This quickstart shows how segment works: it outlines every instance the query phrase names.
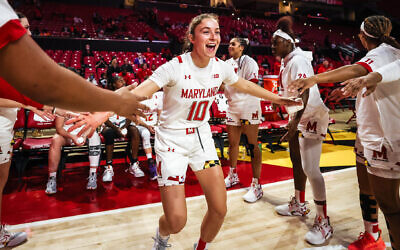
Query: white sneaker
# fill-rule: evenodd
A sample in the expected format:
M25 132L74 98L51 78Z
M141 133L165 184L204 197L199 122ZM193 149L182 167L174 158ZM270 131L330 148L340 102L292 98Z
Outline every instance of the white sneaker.
M325 218L323 218L320 216L316 216L315 218L313 227L305 236L306 241L311 244L316 245L323 244L327 240L333 235L333 229L330 225L329 217Z
M12 233L6 230L5 225L0 225L0 248L11 248L16 247L23 244L27 241L28 237L26 232L22 232Z
M237 173L233 173L231 170L228 175L225 179L225 182L226 188L229 188L239 183L238 173L237 175Z
M168 241L170 237L168 236L169 237L165 240L162 239L159 234L159 230L157 227L156 236L151 238L154 240L154 244L153 245L152 250L164 250L171 247L171 244L168 244Z
M55 194L57 191L57 186L56 177L49 177L46 187L45 193L50 195L51 194Z
M97 173L95 172L91 173L90 172L88 179L87 187L85 187L89 190L93 190L97 189Z
M113 169L111 165L108 165L105 169L103 173L103 179L102 177L103 182L111 182L114 175Z
M136 177L143 177L145 176L144 172L140 169L138 162L135 162L133 165L132 163L128 169L128 172Z
M307 201L303 203L299 203L295 197L293 196L289 202L290 203L278 206L275 207L275 211L279 214L285 216L303 216L307 215L310 211L310 209L305 206L309 203Z
M263 195L263 191L261 185L259 184L252 183L248 192L242 197L246 202L253 203L260 199Z

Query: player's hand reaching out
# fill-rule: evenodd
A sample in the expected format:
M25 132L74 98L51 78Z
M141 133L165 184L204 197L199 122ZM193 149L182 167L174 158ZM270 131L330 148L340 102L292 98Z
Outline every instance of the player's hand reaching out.
M130 85L130 86L123 87L117 90L116 92L120 97L119 104L114 111L118 115L126 117L127 119L134 120L133 116L140 115L138 116L145 117L144 112L149 110L150 109L139 101L142 101L148 99L147 97L143 97L135 95L130 91L134 89L134 86Z
M342 83L341 85L344 85L343 89L344 95L351 96L356 96L358 92L362 90L362 88L366 87L366 90L364 94L363 92L363 97L365 97L369 95L373 92L374 92L378 84L382 79L381 75L376 72L374 72L364 76L348 80Z
M279 97L277 100L273 101L276 104L288 106L299 106L303 105L302 99L301 98L289 97Z
M291 92L296 92L298 91L300 95L303 94L306 89L308 89L317 83L313 77L310 77L306 78L301 78L291 82L288 86L288 91Z

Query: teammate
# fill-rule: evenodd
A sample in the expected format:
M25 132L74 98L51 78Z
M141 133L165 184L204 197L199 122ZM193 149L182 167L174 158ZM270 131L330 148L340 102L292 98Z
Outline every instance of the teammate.
M316 215L312 229L305 234L305 240L312 244L322 244L333 235L333 230L331 226L327 215L325 183L319 167L323 139L324 140L329 122L328 108L324 105L319 93L318 87L314 86L313 88L303 94L302 97L305 107L300 110L293 110L289 106L288 111L290 118L288 125L288 131L281 140L289 140L290 155L293 166L295 189L295 195L288 204L278 206L275 208L278 214L288 216L305 216L309 211L306 205L305 198L305 186L307 178L309 179L313 192L316 209ZM295 38L292 28L293 22L290 17L282 17L277 23L278 30L273 34L272 43L272 51L274 55L283 58L279 77L283 96L297 96L298 93L288 91L287 87L290 82L295 79L308 77L314 74L311 62L313 57L311 52L306 52L295 46ZM302 133L299 138L299 131Z
M400 140L394 124L399 120L399 115L400 86L398 81L392 81L391 83L378 85L373 95L362 97L365 89L358 93L356 102L357 120L357 136L355 148L357 156L357 173L360 192L360 202L364 223L365 230L356 241L349 245L349 249L386 249L381 237L381 231L378 224L378 204L385 216L393 248L400 249L400 201L398 192L399 188L400 170L398 166L400 149L396 146ZM293 82L290 88L303 91L317 83L338 82L365 75L369 72L375 71L379 68L400 58L400 45L390 35L392 27L390 20L383 16L369 16L361 24L359 37L363 46L369 51L361 60L352 65L343 67L305 79L301 79ZM365 168L364 157L369 163ZM337 90L334 94L341 94L342 90Z
M148 162L150 177L151 180L157 180L157 171L155 162L152 155L152 149L150 139L150 135L155 133L155 126L157 126L159 122L159 117L162 110L163 100L163 91L159 91L154 93L150 99L143 101L143 102L150 110L147 112L145 112L146 117L139 119L137 126L136 126L139 131L140 135L142 138L142 143Z
M4 79L0 78L0 86L6 87L1 89L0 93L6 94L15 100L4 99L0 98L0 213L1 215L2 200L2 196L5 185L8 179L9 169L11 164L12 150L11 142L13 138L13 127L17 118L17 112L18 108L26 108L38 113L42 116L42 117L48 115L37 110L44 107L40 104L33 101L14 90ZM25 232L13 233L7 231L4 225L0 225L0 248L5 247L15 247L27 241L27 235ZM28 20L22 13L18 13L19 23L15 23L22 26L29 36L30 35L29 24ZM54 118L51 114L49 118ZM8 90L5 92L1 91Z
M106 165L105 170L103 174L103 182L111 182L114 175L112 163L113 163L113 159L114 145L115 138L123 138L127 136L129 140L130 151L128 155L131 161L130 166L127 171L136 177L143 177L144 175L143 171L138 167L138 161L139 133L138 129L133 125L131 125L131 121L125 117L114 114L105 123L102 132L102 134L104 137L106 148ZM121 76L116 75L116 76L111 78L111 82L113 89L119 89L125 86L125 81Z
M229 173L225 180L226 187L228 188L239 183L239 178L236 169L239 150L239 145L242 131L247 139L248 145L245 145L250 149L253 178L249 191L243 197L244 200L251 203L255 202L263 196L263 191L259 181L261 170L261 152L258 146L258 127L260 123L261 114L260 99L251 95L239 91L235 88L228 85L224 87L224 91L227 98L229 107L227 113L227 122L226 120L229 144L229 157L231 165ZM256 62L251 57L247 55L250 47L249 40L244 38L233 38L229 44L228 50L231 58L225 62L231 65L239 76L254 83L258 83L258 72L259 68Z
M48 166L49 170L49 178L46 187L45 193L50 195L57 193L57 182L56 177L58 166L60 161L61 151L62 147L66 145L72 145L81 146L85 144L86 138L77 136L78 131L70 132L72 133L67 132L68 128L72 125L65 125L65 121L73 117L68 117L68 112L63 116L57 116L55 120L55 125L57 133L53 136L49 150ZM93 190L97 188L97 170L100 162L101 146L100 135L95 131L92 136L88 139L90 168L87 186L87 190Z
M98 88L89 83L84 79L66 69L59 66L46 55L27 33L27 32L17 19L17 16L6 0L0 0L0 34L4 34L0 38L0 76L22 93L41 103L70 110L83 111L113 111L121 115L128 117L138 114L143 116L142 110L147 108L138 102L142 100L146 97L138 98L129 92L130 88L124 88L116 93ZM0 98L8 98L8 92L3 90L3 84L0 84ZM98 102L99 98L103 101Z
M162 87L164 94L163 110L160 116L160 125L156 127L155 140L155 147L157 162L157 173L164 213L160 218L153 249L164 249L169 246L168 241L170 234L178 233L185 226L187 217L184 186L186 171L188 165L192 168L204 192L207 201L208 209L202 223L200 237L195 249L207 249L207 245L215 238L223 222L226 212L226 190L223 175L215 148L209 124L209 109L222 82L236 87L241 91L281 104L297 105L301 103L290 99L277 96L251 82L238 77L231 66L215 57L216 52L220 43L220 30L217 16L210 14L202 14L193 18L188 28L187 39L184 51L188 51L159 67L149 78L132 91L139 96L150 96Z

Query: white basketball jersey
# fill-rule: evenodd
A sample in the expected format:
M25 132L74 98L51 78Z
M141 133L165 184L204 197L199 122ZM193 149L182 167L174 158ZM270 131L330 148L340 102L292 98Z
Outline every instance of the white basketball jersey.
M117 127L121 128L125 125L126 121L126 118L122 116L120 116L116 114L115 114L109 118L109 121L114 125Z
M241 77L244 79L255 82L258 81L258 74L259 68L255 60L248 56L249 55L245 55L237 59L230 58L226 62L232 66L239 77ZM231 86L225 86L224 92L226 97L227 97L230 108L236 108L234 107L242 108L244 104L250 101L253 102L259 102L260 98L241 92L235 88Z
M145 123L150 126L155 126L157 122L158 118L158 110L162 110L163 102L163 93L164 92L161 91L154 93L150 99L142 101L141 103L145 105L150 109L149 111L144 113L146 117L145 118L141 117L141 120Z
M358 132L362 145L367 148L380 151L383 143L383 137L387 140L394 151L400 152L400 137L397 126L400 122L400 81L394 81L390 83L379 84L373 94L367 97L362 97L362 93L358 94L356 103ZM370 72L375 72L378 68L400 59L400 50L397 49L387 44L383 43L379 46L371 51L357 63L365 68ZM364 87L363 92L366 91Z
M163 88L164 94L163 110L160 116L160 126L167 128L173 129L196 128L208 122L210 116L209 109L217 94L218 90L223 82L229 85L238 82L238 77L231 66L225 62L217 58L211 58L207 66L202 69L194 65L190 53L185 53L171 60L158 68L149 79L154 82L161 88Z
M282 60L280 72L279 77L280 87L280 91L281 95L285 97L298 96L298 92L288 92L287 88L290 83L295 80L301 78L306 78L314 75L313 68L311 64L312 58L312 52L304 51L297 47ZM309 96L306 108L304 113L311 112L313 109L322 107L321 105L325 106L320 96L319 90L317 85L315 85L309 89Z
M3 143L10 143L12 139L13 135L13 128L17 118L17 113L18 109L16 108L0 108L0 142Z

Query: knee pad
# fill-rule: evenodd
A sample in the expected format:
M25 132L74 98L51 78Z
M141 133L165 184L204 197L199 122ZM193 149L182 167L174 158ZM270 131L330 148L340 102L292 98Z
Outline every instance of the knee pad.
M376 200L374 196L360 193L360 204L362 212L363 219L366 221L375 223L378 222L378 205Z
M99 164L100 157L101 153L101 149L100 136L99 137L98 133L94 133L92 137L90 138L89 139L89 158L90 166L98 166Z

